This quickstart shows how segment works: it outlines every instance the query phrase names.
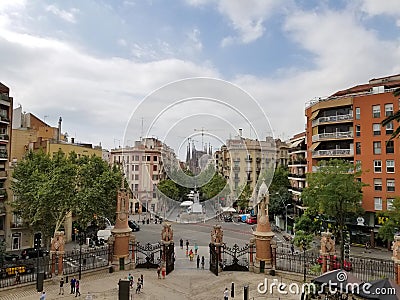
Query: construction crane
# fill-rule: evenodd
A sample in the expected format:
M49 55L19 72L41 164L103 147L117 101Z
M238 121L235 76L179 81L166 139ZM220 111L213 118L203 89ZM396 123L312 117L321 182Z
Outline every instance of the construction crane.
M200 128L202 129L194 129L194 131L199 132L201 132L201 140L202 148L200 149L204 150L204 132L207 132L212 130L204 129L204 127Z

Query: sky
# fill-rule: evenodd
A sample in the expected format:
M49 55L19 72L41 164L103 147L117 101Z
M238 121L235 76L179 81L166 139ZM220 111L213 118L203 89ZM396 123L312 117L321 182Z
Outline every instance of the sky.
M352 0L139 0L112 1L100 0L42 1L0 0L0 82L10 87L10 94L14 99L14 107L22 106L24 111L30 112L56 127L60 115L63 119L62 130L76 141L99 144L108 149L130 144L144 135L163 139L182 156L187 138L192 138L197 148L210 142L216 148L243 128L243 136L262 139L268 134L285 140L305 129L304 111L306 102L358 84L367 83L370 79L400 73L400 6L397 0ZM192 102L179 102L183 97L190 98ZM212 105L202 97L215 100ZM192 81L187 78L201 78Z

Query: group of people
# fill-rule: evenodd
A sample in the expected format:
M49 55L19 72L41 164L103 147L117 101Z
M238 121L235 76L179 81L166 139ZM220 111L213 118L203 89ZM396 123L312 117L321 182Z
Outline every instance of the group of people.
M135 293L138 294L140 293L142 288L143 288L144 282L144 277L142 273L139 278L138 277L136 285L136 289ZM129 273L128 278L130 284L130 288L133 288L135 284L135 282L134 275Z
M190 245L189 240L186 240L186 256L188 256L191 262L192 261L194 260L194 256L197 256L197 267L199 270L200 266L200 262L201 264L201 268L204 269L205 259L203 255L200 260L200 256L198 254L198 250L199 248L197 244L198 243L194 243L194 251L193 253L193 249L188 250ZM184 242L182 238L180 240L180 247L182 250L184 246Z
M158 266L157 271L158 279L161 279L161 275L163 279L165 279L166 273L166 268L164 267L160 268L162 267Z
M81 296L80 289L80 284L79 280L78 280L74 277L73 276L70 282L70 286L71 290L70 289L70 294L75 294L75 297L79 296L77 295ZM62 277L60 280L60 290L59 294L64 294L64 280Z

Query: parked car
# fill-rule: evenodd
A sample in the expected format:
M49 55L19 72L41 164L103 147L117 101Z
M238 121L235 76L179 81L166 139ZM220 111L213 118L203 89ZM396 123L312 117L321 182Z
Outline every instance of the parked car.
M329 257L327 263L330 264L331 264L333 270L340 269L340 262L339 258L335 255L333 255L331 259L334 261L329 261ZM346 271L352 271L352 264L350 261L344 260L343 265L343 269ZM322 255L317 258L317 263L321 265L322 265L323 261Z
M4 256L4 261L7 262L14 262L18 260L19 260L19 255L14 253L5 253Z
M109 237L112 235L111 230L112 229L105 229L101 230L98 230L97 235L97 237L99 241L103 240L104 241L108 241Z
M9 264L11 265L7 265L2 268L0 268L0 278L5 278L15 276L16 272L17 272L22 275L25 274L29 274L33 272L34 272L34 267L33 265L15 264Z
M227 222L233 222L233 220L232 216L228 215L224 216L224 221Z
M257 218L256 216L252 216L248 218L247 217L246 223L249 224L257 224Z
M139 231L140 229L140 225L139 225L134 221L130 221L129 219L128 223L129 227L133 230L132 231L136 232L134 231Z
M34 258L38 257L38 254L36 249L32 248L29 248L22 250L21 255L21 259L27 259ZM41 248L40 250L39 248L39 257L49 256L49 251L45 249Z

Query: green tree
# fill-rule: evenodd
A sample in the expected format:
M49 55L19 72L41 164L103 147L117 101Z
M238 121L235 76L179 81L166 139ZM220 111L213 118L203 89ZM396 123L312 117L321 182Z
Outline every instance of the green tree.
M289 174L289 170L286 167L280 166L275 171L271 184L269 188L270 197L269 210L269 215L271 218L276 215L281 215L285 214L286 209L286 205L288 205L291 201L291 194L288 190L290 183L288 178Z
M392 115L385 118L381 123L383 127L394 121L400 122L400 110L399 110ZM390 140L394 138L400 134L400 126L398 126L391 136ZM397 98L399 98L400 96L400 88L398 88L393 91L393 96Z
M345 225L346 218L351 217L362 212L361 204L362 196L361 190L363 185L358 179L361 175L361 171L358 171L358 166L346 161L337 159L327 161L323 161L318 164L319 169L315 172L307 174L308 187L305 188L302 193L302 198L304 202L311 210L335 220L340 242L340 255L343 263L344 251L344 241L343 232Z
M204 196L205 199L211 199L217 195L221 193L225 195L227 190L227 182L225 178L221 175L217 173L214 173L214 174L209 182L208 182L200 188L201 191Z
M99 215L111 218L115 217L116 194L122 179L120 171L116 168L110 168L107 163L100 158L94 156L77 158L76 154L72 153L68 156L60 151L56 153L51 157L43 152L28 152L24 159L18 162L13 174L12 189L16 199L9 203L13 208L15 214L22 218L25 223L34 231L41 231L46 242L56 231L61 229L67 216L73 215L82 228L86 228L87 224L93 220L94 215Z
M6 244L5 240L0 240L0 267L3 267L5 260L6 248Z
M392 242L394 239L394 235L399 231L400 225L400 197L396 197L393 201L391 210L388 210L380 215L380 216L384 218L385 221L379 230L378 235L381 239L385 241Z
M243 209L247 209L249 206L249 201L252 195L252 190L249 184L246 183L245 185L239 188L239 191L241 191L240 195L238 197L238 206Z
M167 180L162 180L162 181L158 183L157 187L159 191L169 198L175 200L179 200L181 196L181 194L180 190L174 181L170 179L165 179Z

